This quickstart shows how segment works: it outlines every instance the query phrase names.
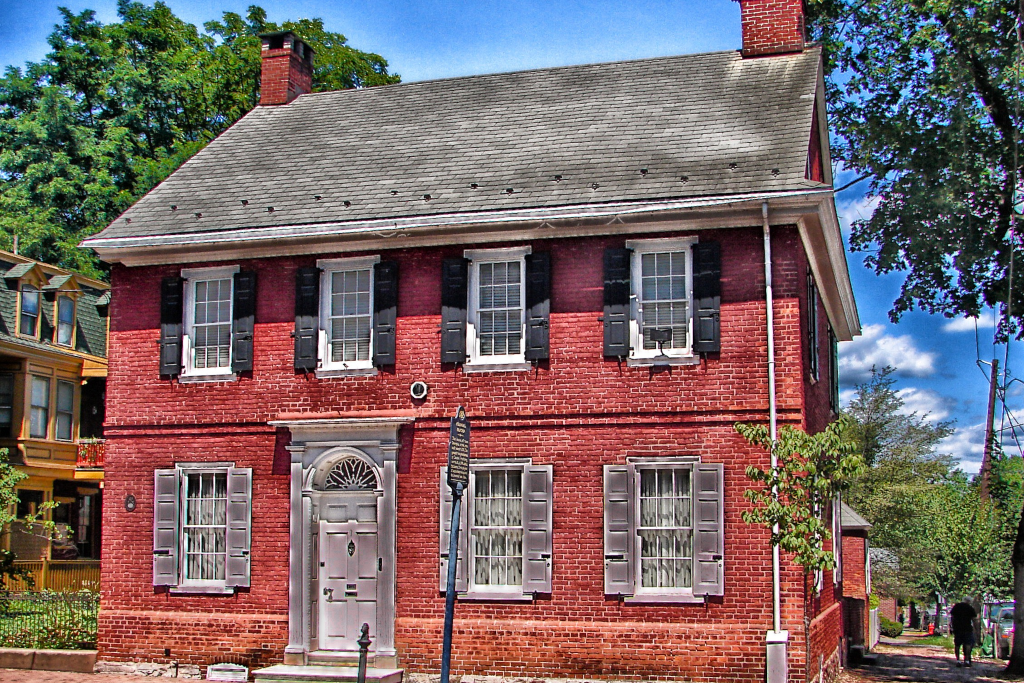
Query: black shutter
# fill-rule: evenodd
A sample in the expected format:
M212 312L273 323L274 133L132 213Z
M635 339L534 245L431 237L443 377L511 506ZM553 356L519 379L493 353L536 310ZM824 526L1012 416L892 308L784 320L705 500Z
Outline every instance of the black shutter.
M253 370L253 348L254 322L256 302L256 273L252 271L242 271L234 274L232 337L232 349L231 364L232 372L248 372Z
M469 260L464 258L453 259L444 259L442 263L442 311L441 334L441 363L465 363L466 355L468 277Z
M297 270L296 279L294 366L296 370L307 371L316 371L318 355L320 269L313 267L302 267Z
M398 263L394 261L386 261L375 264L374 269L373 353L373 364L377 367L396 364L396 330L398 287Z
M604 251L604 356L615 357L625 357L629 356L630 276L632 249L609 248Z
M548 359L550 355L549 348L550 284L550 253L538 253L525 256L525 327L526 331L525 350L525 359L529 361Z
M160 320L161 324L160 341L160 367L159 371L161 376L176 377L182 371L183 306L183 292L184 280L177 276L164 278L161 284L161 305Z
M699 353L718 353L720 349L720 303L721 281L721 251L719 242L701 242L693 246L694 296L696 310L693 351Z

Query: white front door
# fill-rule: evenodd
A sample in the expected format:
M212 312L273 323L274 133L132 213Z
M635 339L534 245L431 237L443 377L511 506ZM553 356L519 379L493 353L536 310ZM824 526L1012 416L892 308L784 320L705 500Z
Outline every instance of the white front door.
M319 571L319 649L326 650L357 651L361 625L367 622L371 640L376 643L376 603L378 564L377 523L353 521L344 522L320 522L319 543L320 564Z

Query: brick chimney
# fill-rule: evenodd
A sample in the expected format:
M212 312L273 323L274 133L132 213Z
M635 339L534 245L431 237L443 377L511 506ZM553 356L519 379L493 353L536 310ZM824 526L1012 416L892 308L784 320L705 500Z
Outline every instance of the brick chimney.
M803 51L805 45L805 34L803 0L737 0L741 6L742 40L742 56L752 57Z
M262 58L260 100L260 105L266 106L287 104L300 95L312 92L312 78L313 50L293 33L289 31L261 34L262 44Z

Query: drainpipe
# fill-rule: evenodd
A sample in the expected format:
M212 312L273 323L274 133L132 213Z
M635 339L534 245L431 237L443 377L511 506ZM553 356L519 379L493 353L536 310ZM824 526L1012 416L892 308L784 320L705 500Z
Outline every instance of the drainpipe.
M782 683L788 679L788 659L787 654L788 632L781 630L781 584L780 551L778 546L772 545L772 589L773 629L766 634L766 647L767 683ZM762 202L762 217L765 263L765 287L767 326L767 349L770 435L772 446L770 462L772 468L777 467L777 457L774 451L774 445L777 438L777 416L775 370L774 325L770 229L768 217L768 201ZM777 525L772 531L778 533Z

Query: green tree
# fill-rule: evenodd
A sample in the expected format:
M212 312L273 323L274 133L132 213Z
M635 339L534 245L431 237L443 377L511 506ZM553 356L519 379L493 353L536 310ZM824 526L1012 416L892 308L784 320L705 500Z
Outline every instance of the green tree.
M983 306L1006 306L1011 255L1019 277L1024 271L1020 234L1010 233L1019 195L1018 133L1021 123L1021 67L1017 0L808 0L808 23L812 37L824 42L833 159L870 182L870 193L880 200L871 218L853 223L851 247L869 252L864 262L878 273L906 272L906 279L889 315L894 320L916 307L950 316L977 315ZM1024 318L1024 288L1017 286L1013 294L1013 321Z
M264 9L252 5L245 16L224 12L221 21L207 22L203 31L175 16L165 4L118 0L119 23L101 24L90 9L77 14L62 8L62 21L49 37L51 51L41 62L8 68L0 81L0 247L10 249L16 234L23 254L96 276L103 274L93 255L76 245L104 226L257 104L260 76L260 33L287 29L295 31L315 49L314 91L398 83L382 56L353 49L342 34L327 31L319 18L279 24L268 21Z
M0 452L0 533L10 533L10 524L17 519L17 509L19 501L17 493L17 485L29 476L8 463L8 450L4 447ZM5 589L9 580L15 578L30 579L27 571L14 565L16 557L14 553L8 550L0 549L0 594ZM45 511L53 508L54 504L50 501L33 514L22 518L22 522L37 530L36 532L50 538L56 531L56 525L51 521L39 521ZM0 612L6 611L7 605L6 600L0 600Z

